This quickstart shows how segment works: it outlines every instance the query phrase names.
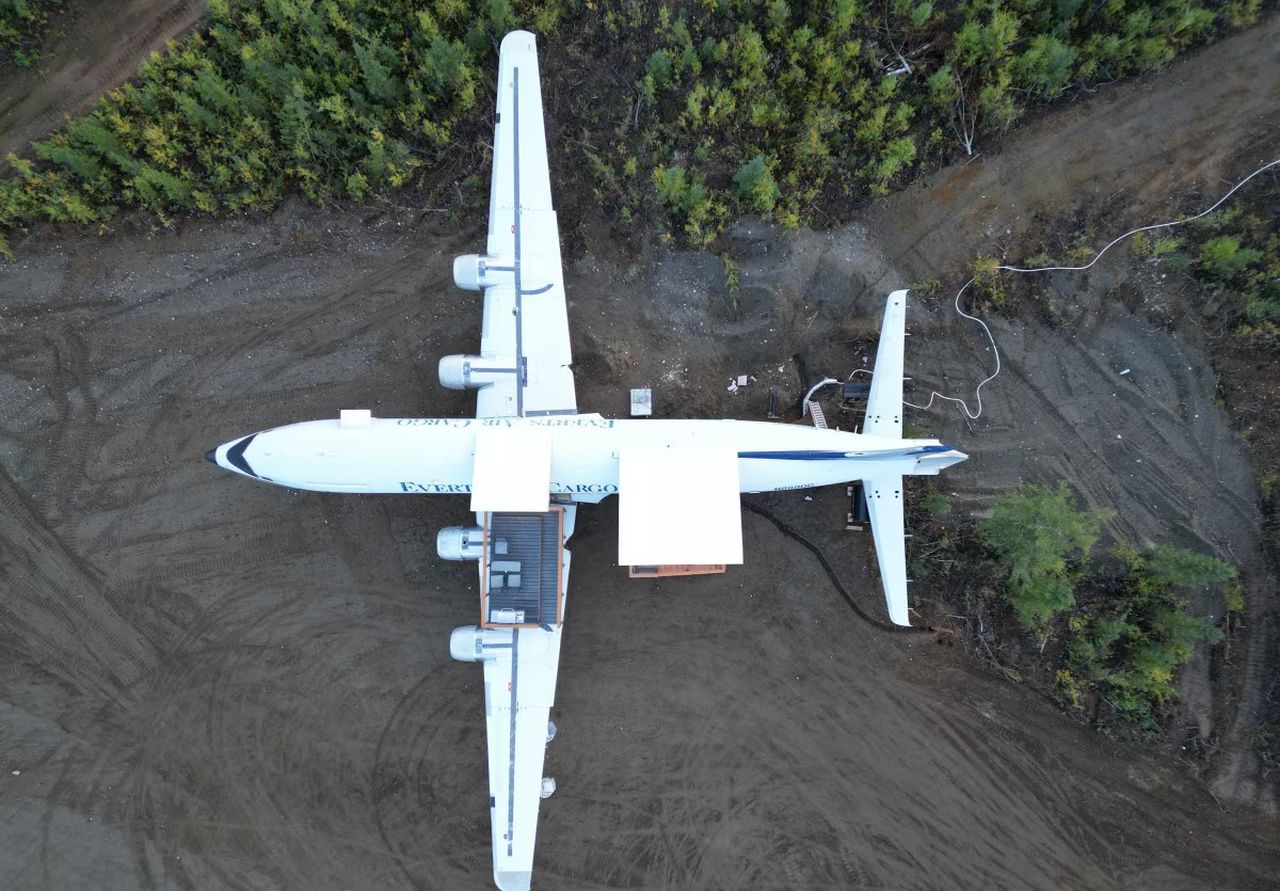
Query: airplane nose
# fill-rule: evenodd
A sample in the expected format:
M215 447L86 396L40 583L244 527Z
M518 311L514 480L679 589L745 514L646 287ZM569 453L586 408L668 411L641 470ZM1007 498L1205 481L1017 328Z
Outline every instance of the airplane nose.
M203 455L205 460L213 464L217 465L216 455L217 447L209 450Z

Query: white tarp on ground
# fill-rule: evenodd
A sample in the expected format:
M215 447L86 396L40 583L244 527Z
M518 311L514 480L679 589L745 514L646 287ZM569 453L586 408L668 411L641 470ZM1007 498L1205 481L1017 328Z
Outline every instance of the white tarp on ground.
M543 512L549 509L551 443L548 431L538 427L514 426L510 427L480 427L476 433L471 504L471 511Z
M619 565L685 564L742 564L743 555L738 456L733 448L625 449L619 455Z

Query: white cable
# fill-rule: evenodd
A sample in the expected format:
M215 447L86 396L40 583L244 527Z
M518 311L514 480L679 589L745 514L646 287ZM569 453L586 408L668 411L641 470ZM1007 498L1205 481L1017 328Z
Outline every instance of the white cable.
M1135 228L1122 234L1103 247L1089 263L1081 266L1054 266L1027 268L999 265L994 269L1018 273L1034 273L1056 271L1085 271L1095 265L1110 248L1137 233L1181 225L1202 218L1215 210L1252 179L1267 170L1280 164L1279 158L1258 168L1243 179L1208 208L1192 216L1172 221ZM974 392L977 408L976 413L970 410L965 400L957 397L949 397L935 391L931 392L929 400L924 406L904 401L905 406L927 411L937 399L958 403L969 420L977 420L982 414L981 388L1000 374L1001 367L1000 355L994 337L986 323L979 318L963 311L960 306L960 298L974 281L971 277L957 292L954 305L958 314L981 325L991 344L996 364L994 372L978 384Z
M976 413L971 411L964 399L944 395L936 391L931 392L929 400L923 407L904 400L904 405L921 410L926 410L931 407L936 398L957 403L970 420L977 420L982 414L981 388L997 377L1001 370L1001 358L995 339L986 323L981 319L964 311L960 305L960 299L963 294L974 281L971 277L956 294L954 305L957 313L963 317L976 322L982 327L991 343L996 365L994 371L977 385L974 391L977 407Z
M814 392L823 387L828 385L842 383L837 379L828 377L811 387L802 401L802 417L808 414L810 402Z

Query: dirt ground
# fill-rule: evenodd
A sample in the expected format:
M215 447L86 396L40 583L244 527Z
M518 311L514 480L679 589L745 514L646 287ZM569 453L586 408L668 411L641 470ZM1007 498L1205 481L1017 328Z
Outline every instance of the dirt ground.
M200 461L204 449L242 433L364 406L381 416L468 414L473 400L435 383L437 356L476 348L479 301L451 287L450 258L482 245L482 225L455 232L431 214L288 206L267 219L184 222L175 236L126 225L110 236L42 233L14 246L20 258L0 274L0 855L7 889L490 888L481 672L448 659L448 631L477 617L475 569L435 559L435 530L467 519L464 499L326 496L254 485ZM630 583L615 564L616 504L581 510L549 769L560 789L543 807L535 879L553 888L1270 888L1280 862L1272 791L1257 781L1242 718L1266 671L1277 592L1258 548L1257 494L1242 448L1214 400L1214 377L1193 335L1109 301L1106 265L1082 282L1054 281L1060 321L998 320L992 325L1007 360L979 422L964 423L952 408L907 418L974 456L947 474L943 486L970 515L1016 480L1065 477L1097 503L1117 508L1112 533L1210 547L1239 563L1250 586L1249 670L1239 691L1192 683L1186 714L1224 741L1213 765L1197 777L1163 751L1114 745L1022 687L984 673L943 634L884 632L848 610L815 557L757 513L745 513L747 565L716 578ZM813 375L859 368L866 353L849 339L874 330L884 291L922 277L948 277L956 264L1078 202L1132 194L1120 217L1162 210L1163 195L1216 190L1277 142L1276 18L1145 82L1111 90L1023 129L997 155L939 173L832 233L782 233L743 223L730 246L743 271L740 315L728 311L718 257L681 251L634 258L583 221L565 233L580 406L621 416L630 385L653 385L659 414L764 417L770 381L799 398L799 362ZM915 394L971 387L991 359L978 331L949 312L949 295L914 303L907 360ZM866 540L843 533L840 491L754 499L818 544L868 614L883 610ZM724 385L738 371L760 381L734 395Z
M129 79L147 54L194 27L204 10L203 0L70 0L58 14L41 62L29 70L11 66L0 72L0 168L8 152L20 152L63 121L87 110L102 94Z

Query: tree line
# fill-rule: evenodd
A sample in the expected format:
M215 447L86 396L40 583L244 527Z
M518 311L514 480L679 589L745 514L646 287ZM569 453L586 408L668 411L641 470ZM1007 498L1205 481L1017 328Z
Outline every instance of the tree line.
M429 4L391 0L209 0L205 27L144 61L135 79L104 96L94 109L32 146L31 157L8 157L9 174L0 180L0 253L8 250L2 234L40 219L83 224L106 221L122 207L141 207L164 218L177 213L222 213L275 206L288 189L321 203L340 198L363 199L379 189L404 185L417 171L462 145L472 149L480 143L478 88L489 83L494 41L520 24L508 0L435 0ZM528 4L523 17L554 27L554 9Z
M658 4L634 0L209 0L205 27L147 59L134 79L20 157L10 157L0 185L0 253L9 253L5 235L40 220L101 224L123 207L142 207L166 219L175 213L222 213L274 206L289 189L318 201L364 198L427 176L451 159L478 171L486 159L496 42L510 29L526 26L579 65L603 98L586 120L566 123L582 135L560 148L581 158L589 189L624 223L645 215L685 242L705 245L733 215L755 211L792 226L808 221L825 204L881 194L915 170L937 165L1007 129L1028 109L1076 88L1160 67L1184 49L1256 20L1262 0L964 0L960 2L828 0L690 0ZM0 23L15 10L52 9L53 0L0 0Z
M789 226L808 221L816 210L841 198L881 195L915 169L938 165L1009 129L1027 110L1073 90L1159 68L1185 49L1257 20L1261 0L964 0L960 2L828 0L706 0L651 9L633 1L603 14L602 26L640 71L634 98L610 141L600 140L601 197L631 213L651 183L673 229L695 244L715 238L725 219L748 211L768 215Z

